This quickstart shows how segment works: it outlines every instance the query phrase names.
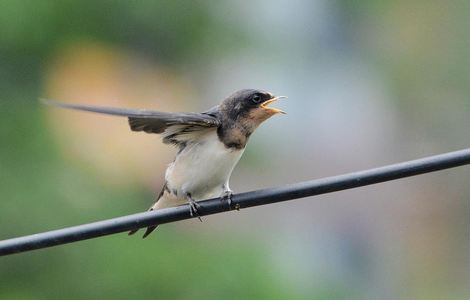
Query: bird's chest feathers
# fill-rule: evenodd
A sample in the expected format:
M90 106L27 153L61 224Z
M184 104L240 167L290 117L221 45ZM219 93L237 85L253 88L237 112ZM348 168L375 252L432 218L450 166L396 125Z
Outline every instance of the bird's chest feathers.
M235 166L243 153L244 149L227 148L219 139L215 130L205 135L199 139L188 144L177 156L174 162L168 168L166 174L166 179L171 189L173 189L179 193L190 193L195 197L215 189L222 190L224 184L226 184Z

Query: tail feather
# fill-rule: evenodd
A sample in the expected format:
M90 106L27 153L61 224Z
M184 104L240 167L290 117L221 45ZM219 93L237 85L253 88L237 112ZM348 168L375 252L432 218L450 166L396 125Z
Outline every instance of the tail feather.
M157 225L153 225L155 226L151 226L147 227L146 231L142 237L143 239L145 238L151 233L159 226Z
M138 231L139 231L140 228L138 228L133 230L132 230L128 232L128 234L129 236L134 234Z
M143 236L142 238L144 239L145 238L151 233L158 227L158 225L155 225L147 227L146 231ZM139 229L135 229L130 231L129 230L128 235L132 235L139 231Z
M151 233L159 226L157 225L151 225L153 226L148 226L145 233L144 234L142 238L145 238ZM134 234L140 230L140 228L136 228L138 229L134 229L128 232L129 237L130 236ZM147 211L151 211L154 209L152 208Z
M165 183L158 197L156 202L147 210L149 211L153 211L155 208L157 203L164 194L166 190L167 191L168 191L167 184ZM157 228L158 224L156 225L148 226L142 238L145 238ZM136 233L140 228L136 228L138 229L134 229L128 232L128 235L132 235Z
M142 238L145 238L151 233L159 226L157 225L151 225L153 226L148 226L145 233L144 234ZM139 228L129 231L128 234L129 236L134 234L139 231L140 228ZM147 210L149 211L153 211L154 209L153 205L152 207Z

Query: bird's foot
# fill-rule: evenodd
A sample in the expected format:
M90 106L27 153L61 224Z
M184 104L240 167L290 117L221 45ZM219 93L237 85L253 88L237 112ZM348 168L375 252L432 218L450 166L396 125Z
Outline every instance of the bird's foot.
M200 221L202 222L202 220L199 214L199 209L202 207L193 199L192 199L190 195L188 195L188 199L190 211L190 216L192 217L196 216L199 220Z
M229 207L229 210L233 209L232 208L232 202L233 192L230 190L226 190L228 191L224 191L223 195L221 197L221 201L226 201Z

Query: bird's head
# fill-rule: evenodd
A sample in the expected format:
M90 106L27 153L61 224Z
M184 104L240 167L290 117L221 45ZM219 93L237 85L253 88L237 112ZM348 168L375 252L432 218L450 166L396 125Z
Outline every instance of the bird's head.
M247 125L250 125L255 128L270 117L279 113L286 113L279 109L268 106L279 99L287 97L281 96L275 96L269 92L255 89L244 89L236 92L231 95L224 100L221 105L221 110L231 119L235 121L247 123Z

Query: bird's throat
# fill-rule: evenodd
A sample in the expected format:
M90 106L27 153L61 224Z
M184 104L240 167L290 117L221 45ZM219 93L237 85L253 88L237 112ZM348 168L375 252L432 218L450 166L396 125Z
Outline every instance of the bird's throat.
M234 126L220 127L217 132L218 137L223 144L224 144L226 148L236 149L237 150L244 149L249 138L252 132L243 126L238 125Z

